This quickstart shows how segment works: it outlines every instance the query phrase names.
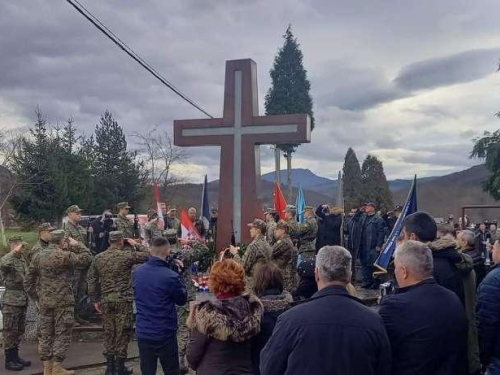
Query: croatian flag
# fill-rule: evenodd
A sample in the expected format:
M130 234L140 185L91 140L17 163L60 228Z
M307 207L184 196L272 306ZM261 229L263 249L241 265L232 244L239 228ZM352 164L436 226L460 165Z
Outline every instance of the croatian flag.
M206 232L207 231L209 230L210 220L210 211L208 199L208 188L207 175L205 175L204 183L203 187L201 203L201 212L200 219L203 223Z
M155 180L154 187L154 192L156 200L157 206L157 211L159 218L158 225L161 230L163 230L165 225L164 224L164 220L163 213L161 207L161 203L159 190L157 182Z
M182 233L181 237L184 239L197 239L201 241L201 237L197 230L196 229L193 222L190 219L186 210L187 209L182 209L181 214L181 229Z
M297 221L301 223L303 223L305 220L304 212L306 204L304 194L301 185L299 185L299 188L296 200Z
M274 200L274 208L279 215L279 218L283 220L285 219L285 211L287 204L285 199L280 188L279 184L275 183Z
M414 179L405 204L401 213L391 233L374 265L379 271L376 271L375 274L382 274L387 273L387 269L391 261L393 253L396 249L398 239L402 231L402 223L407 216L417 211L417 176L415 175Z

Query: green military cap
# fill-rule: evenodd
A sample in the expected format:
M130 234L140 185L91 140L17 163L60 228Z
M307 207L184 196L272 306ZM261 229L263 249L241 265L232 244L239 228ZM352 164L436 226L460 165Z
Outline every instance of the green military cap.
M127 203L129 202L121 202L117 204L117 208L120 209L126 208L130 209L132 207Z
M78 205L72 205L65 211L68 213L74 212L78 213L84 210L80 209Z
M63 230L55 230L51 232L52 236L51 240L50 242L54 243L58 243L62 240L67 237L65 231Z
M9 237L8 241L9 243L13 243L20 242L26 245L27 244L24 240L23 236L18 235L14 235L14 236Z
M275 214L276 212L277 211L273 208L267 208L264 210L264 214Z
M290 231L290 227L289 223L283 220L281 220L277 222L276 229L281 229L285 230L286 233L289 233Z
M122 232L120 231L111 231L109 234L109 241L115 242L113 241L118 241L124 238L124 236Z
M177 231L174 229L165 229L163 233L166 239L176 239L177 237Z
M38 227L38 232L48 231L50 232L55 230L58 228L53 227L51 223L46 222L41 224Z
M251 222L253 223L246 224L250 227L253 227L258 229L262 232L260 233L265 233L266 229L266 224L263 220L259 219L255 219Z
M148 211L148 220L150 220L155 219L159 217L158 213L154 210L152 210L152 209Z

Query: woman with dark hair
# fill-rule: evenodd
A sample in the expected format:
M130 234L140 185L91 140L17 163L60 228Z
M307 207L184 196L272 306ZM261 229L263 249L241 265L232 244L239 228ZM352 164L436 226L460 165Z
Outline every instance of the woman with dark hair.
M260 375L259 364L260 366L260 353L271 336L277 320L282 313L290 308L293 301L292 297L286 290L284 292L283 277L279 268L273 263L268 263L257 266L254 273L254 285L253 289L255 293L260 299L264 307L264 313L261 322L261 326L260 333L252 338L252 362L254 375Z
M187 359L190 367L196 371L197 375L218 375L222 374L233 375L252 375L251 342L252 337L259 333L263 309L262 304L257 297L245 293L245 273L242 265L231 259L225 259L214 264L209 277L209 288L217 296L215 301L207 300L193 306L188 321L188 326L191 330L190 338L187 348Z

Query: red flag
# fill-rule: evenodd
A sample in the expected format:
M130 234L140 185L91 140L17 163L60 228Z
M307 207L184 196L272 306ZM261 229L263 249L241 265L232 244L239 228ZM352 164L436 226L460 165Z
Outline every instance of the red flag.
M159 218L158 227L159 225L160 229L164 229L165 226L164 221L163 212L161 208L161 203L159 190L157 182L155 180L154 187L154 192L156 200L157 206L157 211Z
M201 236L198 232L194 225L194 224L190 219L186 210L182 208L181 215L181 220L182 238L185 239L191 239L195 238L201 241Z
M285 211L287 204L279 185L276 182L275 186L274 197L274 208L277 212L279 215L280 219L285 219Z

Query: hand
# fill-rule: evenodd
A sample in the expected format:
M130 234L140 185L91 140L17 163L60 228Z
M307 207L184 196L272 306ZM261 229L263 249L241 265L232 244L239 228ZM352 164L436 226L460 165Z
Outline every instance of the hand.
M17 247L14 247L12 251L15 253L16 253L20 252L24 245L23 243L19 243L19 244L15 246Z
M129 245L134 246L138 245L136 244L138 243L134 240L130 238L125 238L125 243L126 241Z
M231 253L231 254L236 255L238 254L239 247L238 247L231 245L229 249Z
M174 262L180 269L184 269L184 262L183 264L182 260L178 259L175 259Z
M74 246L78 245L79 242L72 238L73 237L68 237L68 243L70 246Z
M90 233L93 233L94 231L93 227L88 227L87 231Z
M102 302L96 302L98 303L94 303L94 306L97 312L98 311L100 313L102 313L103 312L102 307Z

